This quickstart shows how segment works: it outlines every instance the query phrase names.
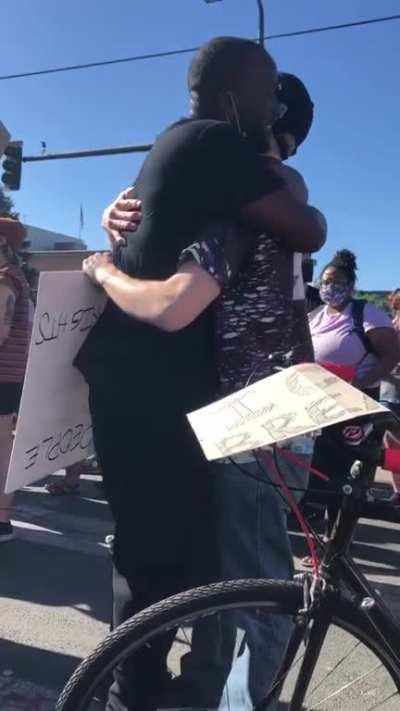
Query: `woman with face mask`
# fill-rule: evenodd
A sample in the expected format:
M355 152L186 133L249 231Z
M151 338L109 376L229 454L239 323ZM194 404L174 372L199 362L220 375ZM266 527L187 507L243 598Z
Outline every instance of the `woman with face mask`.
M357 266L354 254L346 249L337 252L329 264L323 269L320 279L320 295L323 305L309 314L310 329L317 362L330 362L352 366L355 371L353 385L367 392L373 397L378 397L378 390L381 380L392 371L397 361L399 350L397 339L389 316L372 304L354 299Z
M375 399L379 399L379 387L381 380L391 373L396 364L400 360L398 340L389 316L372 304L358 300L354 298L357 268L356 259L353 253L347 250L341 250L336 253L334 257L321 273L319 294L323 304L309 314L309 321L316 362L322 363L327 362L350 366L354 369L353 385L362 390ZM354 460L350 451L343 447L338 447L331 439L331 433L324 429L322 434L316 441L312 465L329 476L330 482L315 485L322 490L336 490L347 474ZM337 506L327 498L328 519L325 534L329 536L337 514ZM308 557L302 562L308 565Z

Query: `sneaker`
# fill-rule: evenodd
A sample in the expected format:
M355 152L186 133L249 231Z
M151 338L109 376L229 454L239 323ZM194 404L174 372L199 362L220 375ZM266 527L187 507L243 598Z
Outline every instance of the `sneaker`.
M13 539L15 535L13 527L11 523L9 522L0 522L0 543L8 542L9 541Z

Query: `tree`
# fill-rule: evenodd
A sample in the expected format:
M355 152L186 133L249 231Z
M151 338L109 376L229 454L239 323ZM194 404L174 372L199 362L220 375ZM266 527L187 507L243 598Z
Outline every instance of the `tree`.
M390 313L390 307L389 303L387 299L389 292L384 292L362 291L358 291L356 295L357 297L365 300L373 304L378 308L387 312Z
M13 202L11 197L10 197L5 193L3 188L0 185L0 216L5 217L11 217L18 218L19 216L18 212L15 211Z

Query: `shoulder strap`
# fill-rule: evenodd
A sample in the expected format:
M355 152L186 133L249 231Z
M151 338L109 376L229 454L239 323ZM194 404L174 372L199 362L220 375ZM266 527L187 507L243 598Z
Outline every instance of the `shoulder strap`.
M358 336L362 343L367 353L374 353L373 347L364 329L364 309L367 302L362 299L352 299L352 314L353 326L352 333L354 333Z

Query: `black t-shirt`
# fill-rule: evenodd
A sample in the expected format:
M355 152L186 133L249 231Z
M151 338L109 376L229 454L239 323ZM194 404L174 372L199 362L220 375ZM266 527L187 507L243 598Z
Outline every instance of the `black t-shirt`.
M192 243L203 226L213 219L236 218L244 206L283 186L281 179L270 172L264 160L256 154L250 144L238 135L230 125L224 122L190 119L174 124L160 136L144 162L135 186L136 196L142 200L142 221L136 233L128 236L126 246L119 247L115 254L115 264L129 275L147 279L164 279L175 273L180 253ZM118 396L118 406L122 407L124 401L161 403L168 401L168 407L182 411L203 405L215 396L217 382L214 349L214 333L211 309L207 310L189 326L179 332L167 333L124 314L113 302L109 301L103 315L90 334L77 359L77 364L90 384L98 390L113 392Z

